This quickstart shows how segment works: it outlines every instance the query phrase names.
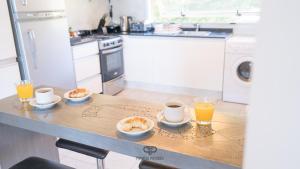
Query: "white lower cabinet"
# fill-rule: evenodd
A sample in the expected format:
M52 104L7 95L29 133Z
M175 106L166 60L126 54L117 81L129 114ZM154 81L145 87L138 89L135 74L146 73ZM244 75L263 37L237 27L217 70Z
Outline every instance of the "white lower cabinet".
M131 81L158 84L156 85L162 85L180 87L218 91L222 91L223 79L224 58L225 40L223 39L188 38L162 37L144 37L124 36L124 50L125 70L126 80Z
M73 58L76 59L83 57L89 56L91 55L95 55L99 53L98 42L96 41L92 42L78 45L72 47L73 53Z
M0 83L0 88L1 90L0 95L0 99L16 94L16 88L15 84L16 84L20 81L20 77L19 68L17 63L14 63L12 64L0 66L0 77L1 75Z
M153 55L155 51L151 51L152 47L151 40L145 39L145 40L137 38L125 36L123 38L124 43L123 44L123 53L124 57L125 77L127 81L132 81L139 82L152 83L153 81Z
M98 93L98 94L102 92L103 91L102 88L102 82L101 75L99 74L97 75L96 75L92 77L85 79L81 81L77 82L77 87L84 87L88 89L92 92L94 93Z
M76 79L77 81L81 81L82 80L90 77L96 74L99 74L100 72L100 66L99 55L91 55L93 56L89 56L74 60L75 69Z
M100 59L99 55L98 42L97 41L74 46L72 47L73 53L73 59L74 65L77 84L77 87L84 87L88 89L92 92L95 93L102 93L102 80L101 76Z

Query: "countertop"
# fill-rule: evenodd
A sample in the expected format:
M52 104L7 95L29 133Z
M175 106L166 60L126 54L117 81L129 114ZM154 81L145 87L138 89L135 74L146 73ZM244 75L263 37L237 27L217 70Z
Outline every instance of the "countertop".
M119 36L123 35L132 36L136 36L155 37L172 37L191 38L210 38L225 39L231 36L232 34L232 30L230 29L228 30L226 29L222 31L223 30L216 30L206 29L202 31L207 31L211 33L208 35L204 35L198 34L197 36L197 32L193 31L185 31L183 32L188 32L188 34L180 33L166 33L146 32L132 32L114 33L108 34L105 36ZM97 36L93 35L90 36L89 36L81 38L80 37L72 38L70 40L72 46L78 45L95 41L99 40L99 39Z
M91 36L81 37L76 37L70 38L70 40L71 46L75 46L78 45L92 42L100 40L99 39L98 37L94 35L89 35Z
M94 94L89 100L83 103L76 104L65 101L62 101L52 109L46 110L38 110L26 104L21 104L15 96L10 97L0 100L0 123L52 136L58 137L101 148L148 160L157 160L156 162L174 166L185 169L237 169L242 167L244 134L245 116L238 115L236 116L231 113L221 112L216 112L213 121L212 126L200 127L194 122L179 128L170 128L157 123L156 118L156 114L162 110L163 106L159 104L148 103L116 96L111 96ZM152 119L155 123L155 127L153 131L141 137L132 138L119 133L116 128L117 122L126 117L134 115L144 116ZM144 151L145 146L153 146L157 147L157 151L151 154ZM55 89L56 94L63 96L64 91L59 89Z
M150 36L167 37L175 37L192 38L219 38L224 39L232 35L232 33L224 32L212 32L208 35L207 36L201 35L190 34L174 33L162 33L148 32L142 33L144 32L139 33L135 32L129 32L127 33L120 33L119 35L137 36Z

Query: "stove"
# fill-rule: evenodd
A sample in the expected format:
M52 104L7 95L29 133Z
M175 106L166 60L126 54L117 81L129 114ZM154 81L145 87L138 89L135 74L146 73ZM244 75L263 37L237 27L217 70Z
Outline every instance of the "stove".
M74 45L78 44L85 43L97 40L99 47L100 61L102 80L103 90L103 94L114 95L122 91L125 87L124 71L123 48L123 42L121 36L112 35L92 34L91 31L81 31L81 35L75 39L71 40L71 44Z
M119 36L115 36L99 35L93 35L93 38L97 39L99 44L99 49L102 50L113 48L120 46L122 46L122 38Z
M114 95L122 91L125 87L124 70L123 49L123 42L121 37L117 36L95 35L92 36L98 40L100 58L101 72L102 76L103 88L103 93L106 94L110 95Z

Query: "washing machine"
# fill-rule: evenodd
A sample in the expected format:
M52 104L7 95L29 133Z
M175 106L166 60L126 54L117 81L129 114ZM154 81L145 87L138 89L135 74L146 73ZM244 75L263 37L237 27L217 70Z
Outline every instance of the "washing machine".
M249 97L251 86L251 79L253 64L253 57L255 52L255 48L256 40L254 37L231 37L226 41L225 58L224 72L223 95L223 101L238 103L247 104L249 103Z

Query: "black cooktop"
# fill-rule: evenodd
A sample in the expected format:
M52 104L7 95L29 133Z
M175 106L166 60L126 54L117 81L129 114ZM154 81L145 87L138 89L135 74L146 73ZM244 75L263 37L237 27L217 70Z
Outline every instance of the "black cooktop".
M79 36L70 38L70 42L72 46L76 45L90 42L95 41L102 41L112 39L119 37L119 36L114 35L110 34L104 35L105 34L101 34L94 30L80 30L78 31L77 32L78 35Z

